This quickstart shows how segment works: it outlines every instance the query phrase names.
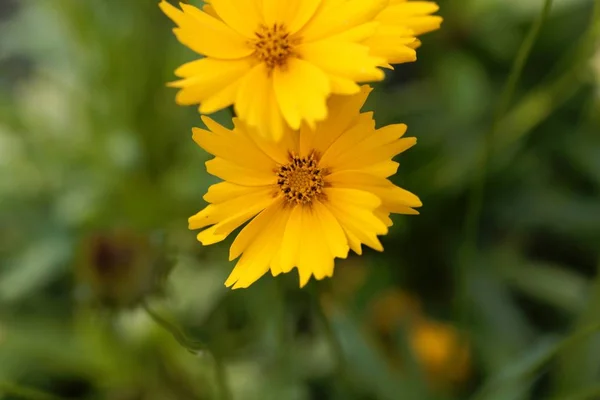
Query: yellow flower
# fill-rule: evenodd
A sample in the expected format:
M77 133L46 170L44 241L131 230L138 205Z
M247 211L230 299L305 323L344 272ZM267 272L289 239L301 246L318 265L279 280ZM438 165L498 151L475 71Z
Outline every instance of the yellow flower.
M352 96L333 96L329 102L330 116L313 130L304 125L299 131L286 131L279 143L272 142L249 130L241 120L234 119L235 129L228 130L207 117L202 117L210 131L194 128L192 137L198 145L216 157L206 163L207 171L225 181L210 187L204 199L211 204L189 219L189 229L204 229L196 238L205 245L220 242L241 225L250 220L237 236L230 249L230 260L241 257L224 285L235 288L246 288L270 270L274 276L298 268L301 288L313 274L317 280L333 276L334 258L346 258L350 249L361 255L361 243L379 251L384 250L377 236L386 234L391 224L390 213L419 214L412 208L422 206L417 196L396 186L387 179L397 171L398 164L390 159L416 144L416 138L403 138L407 125L399 124L377 129L371 113L359 113L371 88L364 86L359 94Z
M410 344L416 356L422 363L429 378L433 381L439 384L447 384L453 382L464 382L469 376L471 364L471 354L469 344L460 336L458 331L453 326L427 319L422 319L411 328L409 340Z
M380 67L399 62L414 61L416 42L411 30L419 26L420 16L428 3L414 2L415 7L406 7L403 2L378 0L213 0L201 10L188 4L181 4L181 10L163 0L159 5L165 14L178 25L174 32L179 41L204 57L181 66L174 73L182 79L170 85L180 89L175 101L183 105L200 104L199 111L203 114L209 114L233 104L237 115L246 125L258 128L259 133L280 140L286 125L297 131L304 121L312 127L327 116L326 100L332 94L350 95L360 92L359 82L368 82L382 80L385 76Z

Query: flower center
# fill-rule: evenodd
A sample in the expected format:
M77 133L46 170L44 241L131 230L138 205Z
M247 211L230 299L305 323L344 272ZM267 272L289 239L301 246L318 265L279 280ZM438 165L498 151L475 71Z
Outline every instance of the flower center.
M315 196L323 196L323 189L325 185L324 178L326 174L326 170L322 168L318 168L318 157L314 152L306 157L300 157L294 154L290 154L290 163L282 166L276 171L278 179L277 182L281 191L288 201L288 202L303 205L310 204Z
M256 38L251 43L255 49L255 54L260 61L265 63L270 70L277 66L284 65L289 57L293 54L293 46L297 42L291 39L283 24L275 24L270 27L261 25L255 34Z

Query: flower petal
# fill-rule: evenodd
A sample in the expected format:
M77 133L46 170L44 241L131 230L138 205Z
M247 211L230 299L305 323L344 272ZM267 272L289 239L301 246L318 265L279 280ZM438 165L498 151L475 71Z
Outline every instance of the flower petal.
M371 175L358 171L340 171L332 174L327 177L327 182L337 188L347 188L356 189L369 192L374 194L380 198L384 206L393 212L392 208L413 207L418 207L422 206L420 199L415 195L395 185L387 179Z
M176 70L175 74L185 79L170 83L169 86L181 88L176 97L176 102L181 105L201 104L202 111L207 113L216 111L233 103L234 97L227 94L232 92L235 94L241 78L245 76L250 70L253 62L249 57L237 60L219 60L212 58L203 58L183 65Z
M368 46L372 55L386 59L388 63L393 64L417 61L417 58L415 49L417 45L417 40L412 31L402 26L382 25L376 31L373 35L363 41L362 44Z
M316 279L322 279L328 276L332 276L334 267L334 257L331 253L328 245L323 236L324 232L321 229L321 224L318 216L315 210L307 207L304 211L302 235L303 235L303 240L297 256L297 267L300 279L300 287L304 287L308 282L311 276L314 275Z
M202 210L193 216L189 218L189 229L198 229L218 223L228 218L233 215L240 213L250 205L263 204L273 201L272 191L268 188L254 188L254 190L249 191L242 196L231 198L222 203L210 204Z
M271 197L269 198L264 198L262 202L258 202L250 203L250 206L242 207L237 210L237 212L233 212L230 216L209 228L204 230L197 235L197 240L201 242L205 246L219 242L225 239L233 231L270 205L275 199Z
M251 169L265 171L272 173L277 164L255 145L253 141L249 139L243 133L231 131L223 127L205 115L202 119L210 130L210 131L198 128L192 128L193 139L198 145L211 154L238 165ZM232 139L237 142L237 146L231 146Z
M301 121L305 121L312 126L318 121L323 120L327 114L326 99L330 92L330 85L327 75L321 70L310 63L300 59L294 58L289 58L286 68L276 68L273 72L274 85L276 97L281 111L285 119L292 129L299 129Z
M298 53L306 60L327 72L329 74L349 79L358 82L381 81L385 76L383 72L378 66L385 63L385 59L381 58L373 57L370 53L369 47L355 43L341 41L327 40L301 44L297 48Z
M199 112L203 114L210 114L220 110L233 104L235 101L242 79L241 78L234 80L228 85L224 86L221 90L210 96L205 99L202 102L199 107Z
M293 34L297 32L305 26L310 19L314 16L322 2L322 0L286 0L289 4L295 3L294 11L289 21L288 30Z
M225 283L228 287L233 285L233 289L244 288L248 287L268 271L270 263L280 246L286 222L289 217L290 209L282 207L281 200L276 202L266 209L248 224L240 233L231 246L230 259L234 259L241 254L241 258Z
M281 249L278 255L278 259L276 262L278 269L285 273L290 272L293 267L297 265L298 249L300 248L303 237L303 233L302 229L303 225L303 207L298 206L292 207L282 238Z
M273 86L273 79L264 62L255 66L244 78L240 86L235 105L237 113L244 122L253 127L256 127L261 135L266 137L275 139L277 141L281 139L285 130L285 122L281 113Z
M230 247L229 258L231 260L238 258L263 232L269 230L267 227L269 227L275 219L285 216L285 222L287 222L291 210L283 206L283 199L280 198L275 201L248 224L238 235ZM282 237L282 232L279 232L277 236Z
M400 139L385 145L369 147L365 146L363 149L363 143L357 143L361 146L358 152L358 147L339 156L336 160L336 170L351 169L361 169L390 159L398 154L403 152L416 144L416 138L412 137ZM358 155L361 159L355 159Z
M324 238L324 242L328 245L330 253L333 257L346 258L349 252L349 248L346 237L342 228L331 212L319 201L315 201L313 204L315 214L319 221L320 229L323 233Z
M329 148L329 146L337 140L339 136L349 128L351 124L355 123L359 117L359 113L372 89L368 85L363 85L360 89L360 93L352 96L331 96L328 102L329 114L327 119L318 124L317 132L314 136L314 140L311 144L313 148L317 150L322 154Z
M258 1L254 0L211 0L211 4L214 10L225 23L241 34L249 38L253 38L258 28L263 22Z
M343 1L324 2L320 12L316 13L312 20L299 32L305 42L313 41L337 34L361 24L371 21L387 4L387 0L349 0ZM325 3L331 3L330 5Z
M178 25L174 32L180 42L198 53L209 57L213 57L223 59L237 59L245 57L253 53L254 49L247 44L247 40L222 22L206 13L191 5L181 4L182 9L181 11L164 0L159 3L159 6L164 13Z
M387 7L377 16L377 20L386 23L393 25L406 27L412 30L416 36L418 35L438 29L441 25L443 19L439 16L429 15L439 10L438 6L435 2L419 1L402 1L395 2Z
M374 214L374 210L381 204L381 200L375 195L365 191L353 189L331 188L326 188L324 192L326 193L328 201L324 203L347 233L353 236L361 242L378 251L383 251L383 248L376 235L387 234L387 226L378 218Z
M276 184L276 175L271 171L267 171L252 169L231 162L218 157L205 162L207 172L224 180L237 184L247 186L270 186Z
M364 138L371 134L375 134L375 121L373 120L372 113L369 112L360 114L349 129L343 132L327 149L323 154L320 161L321 165L333 171L339 169L337 158L344 157L346 153L351 151L360 150L357 146Z
M209 203L222 203L232 199L238 198L258 191L262 189L252 186L244 186L238 185L228 182L219 182L221 183L214 184L210 186L207 192L203 197L204 200Z

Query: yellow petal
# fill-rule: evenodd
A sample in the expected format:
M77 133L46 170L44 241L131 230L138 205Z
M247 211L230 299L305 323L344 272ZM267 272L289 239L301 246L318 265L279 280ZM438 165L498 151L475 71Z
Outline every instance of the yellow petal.
M211 4L215 11L224 22L239 33L249 38L255 38L255 33L263 22L260 11L258 2L255 0L212 0Z
M304 27L309 20L313 17L321 4L321 0L286 0L285 2L290 4L289 6L290 10L294 10L289 18L289 23L287 27L290 33L294 34Z
M252 186L244 186L238 185L228 182L219 182L221 183L214 184L210 186L207 192L203 197L204 200L209 203L222 203L232 199L238 198L258 191L263 189Z
M334 1L335 4L327 7L323 7L321 12L316 13L314 17L305 26L300 32L300 34L305 42L309 42L317 40L340 33L344 31L373 20L376 15L387 5L387 0L371 0L367 1L361 0Z
M355 146L367 136L373 134L375 131L375 122L372 117L374 115L370 112L359 114L356 118L352 126L341 134L327 149L323 154L320 161L321 165L333 171L338 168L337 158L342 157L347 153L353 150L360 150Z
M248 186L268 186L276 184L276 174L272 171L264 171L247 168L220 158L213 158L215 159L205 162L207 172L222 179L236 184Z
M290 9L290 3L296 3L292 0L283 1L277 0L262 0L262 10L265 23L268 27L277 24L283 24L287 26L289 22L291 16Z
M393 4L386 8L377 16L377 20L388 24L410 28L417 35L432 31L438 29L443 21L441 17L430 15L439 9L436 3L423 1L406 1Z
M239 213L248 208L250 204L264 204L273 200L272 191L267 188L254 188L255 190L241 196L230 199L222 203L211 204L193 216L189 218L189 229L198 229L221 222L231 216Z
M326 204L332 203L361 208L368 210L373 210L381 205L381 200L375 195L367 191L351 188L333 187L325 188L325 193L327 197Z
M393 213L397 214L412 215L419 215L420 213L412 208L411 207L399 205L394 205L396 206L389 206L385 207L386 210Z
M349 250L347 239L342 228L331 212L319 201L314 201L313 206L317 219L318 217L321 232L323 232L324 242L328 245L330 253L332 256L340 258L346 258L348 254Z
M394 64L408 62L412 62L416 60L416 53L414 49L417 47L417 40L412 31L402 26L384 25L378 28L374 35L366 39L361 43L369 47L372 55L386 59L388 63Z
M208 152L216 156L233 163L251 169L272 172L277 164L257 147L253 142L243 135L233 133L207 117L202 118L211 131L198 128L192 128L193 140L201 147ZM237 141L236 147L231 145L232 141Z
M180 10L163 0L159 5L162 11L177 24L179 28L174 29L174 32L180 42L198 53L209 57L213 57L223 59L237 59L245 57L253 53L254 49L248 45L247 40L242 36L217 19L190 5L181 4L183 11Z
M283 128L284 133L278 141L273 141L271 137L267 137L259 132L256 128L252 128L246 125L240 120L238 118L234 118L233 122L236 127L236 131L245 134L259 148L273 160L279 164L286 164L290 161L289 156L290 152L298 152L298 132L291 130L286 124Z
M251 63L250 59L246 58L238 60L220 60L209 58L205 58L185 64L174 72L178 75L187 78L168 84L172 87L182 88L176 97L177 103L183 105L200 104L208 98L220 92L226 87L237 81L247 73L251 67Z
M330 87L328 78L326 74L318 68L306 61L295 58L288 59L287 68L277 68L273 71L273 75L275 92L280 109L285 119L292 129L299 129L301 121L305 121L312 126L318 121L322 120L327 116L326 99L330 92Z
M237 113L244 122L253 127L255 127L262 136L274 139L279 142L285 130L285 123L281 114L275 92L273 86L273 78L266 65L262 63L257 65L245 76L240 85L235 105Z
M281 249L278 262L279 268L285 273L289 272L293 267L297 265L298 259L298 250L303 239L303 233L302 229L303 225L303 212L304 208L300 206L292 207L282 238Z
M368 85L363 85L360 89L360 93L352 96L331 96L328 102L328 106L329 110L327 119L321 122L318 126L318 132L314 137L314 141L311 145L322 154L328 149L331 144L355 122L358 117L359 113L372 89Z
M202 8L203 11L208 14L214 17L214 18L221 19L214 9L210 4L205 4ZM205 3L209 3L208 1Z
M250 203L231 212L229 216L218 223L209 228L204 230L197 235L197 240L201 242L205 246L219 242L223 240L236 229L260 212L271 205L275 199L271 197L264 197L262 201Z
M370 51L368 47L360 44L341 41L325 40L315 42L302 44L296 48L301 57L322 69L329 74L349 79L358 82L381 81L385 76L383 71L377 67L386 61L385 59L374 57L370 55Z
M383 248L376 235L387 233L387 226L380 219L375 216L374 211L377 207L365 206L368 202L381 204L379 198L371 193L363 192L360 196L356 193L354 196L363 198L363 205L352 203L342 194L351 189L333 189L329 188L325 190L328 201L324 203L338 221L349 237L349 242L351 246L356 247L356 243L353 243L350 239L351 236L357 240L378 251L383 251Z
M308 282L311 276L314 275L316 279L322 279L328 276L332 276L334 267L334 257L330 252L328 244L324 239L319 218L315 210L311 208L304 209L303 228L303 241L299 250L297 267L300 279L300 287L304 287Z
M341 155L336 160L336 165L335 166L337 170L350 169L359 169L388 160L389 160L396 155L408 149L416 144L416 138L412 137L407 138L402 138L391 143L376 147L361 147L361 151L356 148ZM358 155L361 159L355 159ZM362 142L358 144L362 146Z
M265 22L267 26L271 26L275 24L282 24L286 27L287 31L293 34L303 27L313 16L321 3L321 0L262 0L263 6L263 13Z
M275 201L248 224L238 235L230 247L229 259L233 260L238 257L264 232L269 230L268 227L272 225L274 220L282 219L287 222L291 210L282 206L284 200L280 198ZM283 224L281 230L278 234L281 238L285 224Z
M344 229L344 231L346 235L350 249L359 255L362 255L362 250L361 241L348 229Z
M387 178L393 175L398 171L399 163L391 160L387 160L380 163L371 165L367 167L360 169L360 171L368 174L378 176L383 178Z
M383 207L381 207L374 211L374 215L382 221L387 227L391 227L393 224L393 222L389 216L391 214Z
M331 92L340 95L352 95L356 94L360 92L360 86L352 80L347 78L329 74L330 83L331 87Z
M383 178L367 174L363 172L355 171L339 171L328 176L326 181L336 188L347 188L356 189L372 193L381 199L385 207L392 208L397 206L420 207L422 204L419 198L410 192L398 187L388 180ZM395 212L390 209L391 212Z
M359 25L347 30L333 36L329 36L327 40L335 41L339 41L361 43L363 42L375 34L380 27L381 23L378 21L369 21L369 22Z
M419 214L411 208L415 207L422 207L422 202L418 197L412 193L395 185L384 190L383 188L374 191L374 193L382 199L382 204L390 213L407 214Z
M229 85L224 86L221 90L206 98L202 102L199 107L199 112L203 114L210 114L229 106L233 104L235 101L242 80L241 78L232 81Z
M234 285L232 289L245 288L253 283L269 270L269 266L274 256L278 251L280 246L286 221L289 217L289 210L282 207L281 201L275 203L249 223L240 233L232 245L231 250L231 259L235 258L235 255L243 254L224 285L228 286Z

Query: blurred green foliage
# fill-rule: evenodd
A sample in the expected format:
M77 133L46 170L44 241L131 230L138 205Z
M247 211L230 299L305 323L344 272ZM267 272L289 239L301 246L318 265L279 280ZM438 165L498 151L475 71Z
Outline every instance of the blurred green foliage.
M404 155L396 182L421 196L424 204L419 217L398 216L389 235L382 240L386 250L338 262L334 278L299 291L296 276L265 277L247 290L229 292L222 285L233 264L226 261L228 243L204 249L187 228L187 218L203 206L202 195L215 180L204 172L207 155L192 142L190 128L202 124L194 107L178 107L165 83L173 78L172 70L195 56L176 42L154 0L1 0L0 5L0 399L101 399L116 400L235 399L440 400L599 399L600 389L600 275L600 24L597 0L556 0L540 32L508 108L491 131L499 98L518 50L542 7L543 0L479 0L439 1L445 21L441 31L424 36L417 63L401 65L378 86L368 102L380 125L404 121L420 143ZM478 177L485 177L481 214L473 211ZM465 224L468 214L475 215L472 239ZM217 120L229 124L230 110L218 113Z

